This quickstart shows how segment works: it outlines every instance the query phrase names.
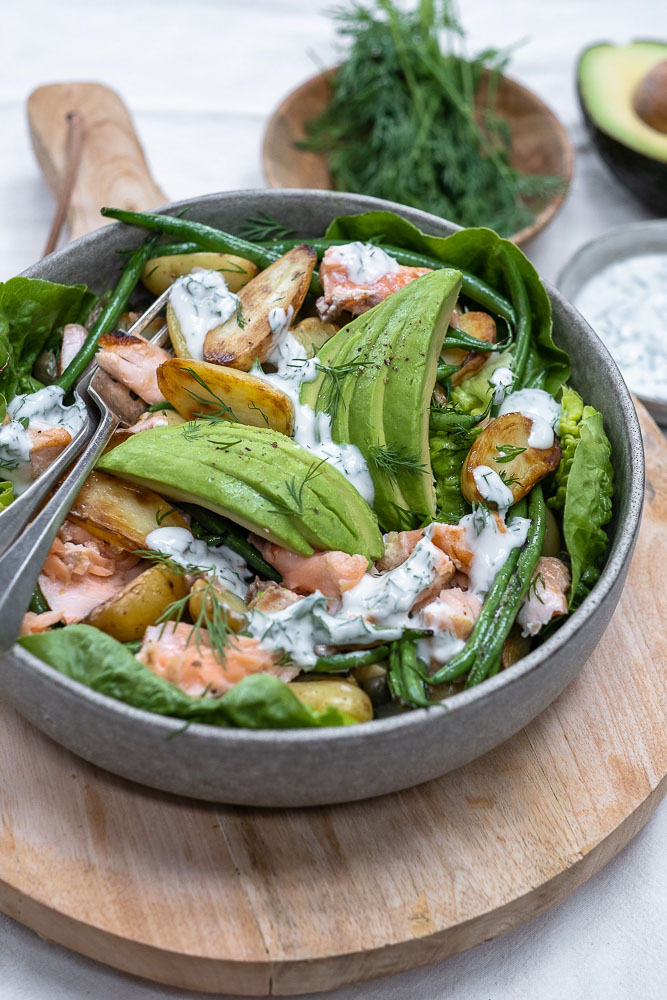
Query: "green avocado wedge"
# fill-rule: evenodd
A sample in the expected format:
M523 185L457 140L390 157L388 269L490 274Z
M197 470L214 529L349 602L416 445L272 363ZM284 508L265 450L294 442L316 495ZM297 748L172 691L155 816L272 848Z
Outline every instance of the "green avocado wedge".
M301 400L331 414L333 440L357 445L368 463L375 490L374 508L383 531L400 530L435 517L435 494L429 450L429 408L436 377L437 362L463 279L459 270L444 268L418 278L339 331L320 354L321 372L317 380L305 386Z
M337 469L296 445L293 441L276 431L223 421L203 420L182 425L149 429L128 439L102 457L97 467L113 475L150 488L171 499L192 502L223 515L265 539L307 557L317 550L335 550L364 555L372 561L382 556L384 546L375 515L356 490Z

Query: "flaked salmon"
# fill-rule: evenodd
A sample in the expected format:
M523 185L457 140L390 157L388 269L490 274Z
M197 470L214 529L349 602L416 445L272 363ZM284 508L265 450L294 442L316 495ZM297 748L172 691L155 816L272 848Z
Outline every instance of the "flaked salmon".
M272 674L287 682L295 677L299 671L297 667L277 665L278 654L263 647L258 639L241 635L231 637L225 649L224 663L219 662L215 655L206 629L200 629L197 642L191 625L183 623L174 624L170 622L163 626L149 626L146 630L141 648L137 654L138 658L155 673L176 685L192 697L207 695L213 697L222 695L246 676L259 673Z
M372 308L383 300L409 283L425 274L429 273L431 269L405 266L394 263L392 269L370 281L359 282L352 279L349 268L341 258L337 247L328 247L320 265L319 274L324 293L316 302L316 307L321 318L326 321L334 320L343 310L357 316Z
M262 539L254 538L255 543L264 557L282 575L285 588L307 595L319 590L324 596L338 600L344 593L357 585L364 576L368 568L368 560L363 555L352 555L339 551L320 552L308 557L301 556Z
M249 610L257 610L267 614L274 614L303 599L291 590L273 581L269 581L259 587L250 586L249 593L250 599L248 604Z
M57 426L40 430L29 428L28 433L31 440L30 459L30 474L32 479L37 479L42 473L57 457L72 440L72 436L66 428Z
M133 391L149 404L165 401L158 387L157 380L157 368L171 356L166 350L144 339L118 330L100 336L98 352L95 357L98 364L107 373Z
M64 622L69 625L83 620L97 605L110 598L140 573L139 558L91 535L84 527L65 520L52 544L39 578L39 585L51 611L61 614Z
M69 365L74 359L83 345L88 333L85 327L79 324L68 324L63 327L62 336L62 344L58 368L59 374L62 374Z
M523 601L517 617L517 622L521 627L523 636L536 635L553 617L567 613L568 608L566 593L571 583L569 569L562 561L554 557L540 557L535 568L529 589Z
M423 616L425 627L440 631L446 631L460 639L467 640L481 611L482 605L481 599L474 594L456 587L442 590L436 599L426 606L423 610Z

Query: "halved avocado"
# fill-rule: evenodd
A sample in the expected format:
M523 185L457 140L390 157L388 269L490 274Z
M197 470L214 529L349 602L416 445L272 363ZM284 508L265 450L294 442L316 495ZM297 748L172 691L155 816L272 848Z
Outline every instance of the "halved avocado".
M646 122L647 117L654 122L661 120L646 113L646 98L651 80L662 77L661 64L667 63L667 41L637 40L626 46L618 46L608 43L598 43L587 48L579 58L577 73L579 98L588 129L601 156L611 171L639 200L656 213L667 213L667 132ZM652 89L656 100L660 99L660 86Z

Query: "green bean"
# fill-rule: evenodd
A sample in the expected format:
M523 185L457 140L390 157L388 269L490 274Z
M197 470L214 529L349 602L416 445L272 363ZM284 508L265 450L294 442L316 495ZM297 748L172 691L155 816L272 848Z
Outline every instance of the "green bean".
M506 252L505 257L509 287L512 300L517 303L517 313L518 317L511 365L514 380L506 387L504 395L506 396L522 387L531 341L532 314L528 294L517 265L513 259ZM497 404L492 411L495 416L501 404Z
M158 238L154 236L149 238L131 254L123 274L115 290L104 308L91 328L81 348L72 361L54 384L68 392L91 362L96 352L98 341L101 335L113 329L126 306L130 296L139 279L145 263L150 258Z
M380 662L388 657L390 650L389 645L382 645L369 649L352 651L327 655L318 657L314 668L314 672L346 672L355 668Z
M185 219L181 217L149 213L142 213L111 208L103 208L100 213L104 216L129 224L184 238L197 244L199 249L235 254L250 260L262 270L279 259L282 253L271 248L250 242L204 224ZM322 294L318 276L313 274L310 290L315 294ZM295 244L304 243L303 239Z
M490 401L486 408L483 412L476 414L467 414L461 413L455 410L436 407L431 407L429 418L429 426L431 430L438 431L469 430L473 428L489 415L491 405Z
M170 402L166 401L154 403L147 407L148 412L158 412L168 410L175 410L175 407Z
M510 551L507 559L498 572L486 596L480 615L464 648L429 678L431 684L436 685L457 680L472 668L478 656L478 649L488 629L493 624L495 612L501 601L519 557L521 549L515 548ZM522 499L512 509L512 516L524 516L526 503Z
M495 342L491 343L474 337L461 329L453 327L449 327L443 346L443 350L456 349L462 349L478 353L483 353L503 351L507 349L512 343L512 334L502 342Z
M30 611L36 614L40 614L48 612L50 608L38 584L36 586L33 592L29 606Z
M454 365L448 364L442 360L438 360L437 365L436 381L440 383L446 382L450 377L461 369L462 365Z
M281 574L265 560L254 545L248 541L243 530L233 522L218 514L189 503L181 503L181 508L191 515L193 522L193 533L208 540L217 544L223 544L238 554L262 577L277 582L283 581Z
M512 328L516 326L516 316L512 304L485 282L468 272L462 271L462 292L465 296L492 313L505 319ZM390 245L386 245L379 241L374 241L401 264L406 266L427 267L435 270L449 267L447 263L432 257ZM322 238L307 239L307 243L315 249L321 258L328 247L349 243L349 240L330 240ZM304 240L289 239L263 244L283 253Z
M477 660L466 681L466 687L470 687L482 682L500 660L504 643L531 583L532 575L540 555L546 527L546 508L540 483L531 492L528 514L531 522L526 541L521 549L501 599L497 606L478 647Z
M388 683L393 696L401 703L413 707L428 707L430 703L426 683L420 674L418 667L417 649L415 640L403 640L392 644L389 657Z
M202 248L197 243L191 242L181 242L183 243L160 244L156 247L154 256L157 257L196 253L202 252Z

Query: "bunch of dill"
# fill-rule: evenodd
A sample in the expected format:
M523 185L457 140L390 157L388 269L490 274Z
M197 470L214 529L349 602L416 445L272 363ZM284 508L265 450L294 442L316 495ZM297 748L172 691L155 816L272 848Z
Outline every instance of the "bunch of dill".
M534 211L562 186L561 178L522 174L510 165L511 139L508 125L494 112L496 84L508 61L508 53L490 49L469 58L461 53L463 34L452 0L420 0L416 9L404 11L392 0L371 0L366 5L359 2L332 11L339 35L350 42L347 56L331 80L333 98L323 114L307 124L307 137L299 147L325 155L336 188L385 198L439 215L465 226L488 226L503 235L511 235L534 221ZM474 101L484 70L488 73L485 102L481 106Z

